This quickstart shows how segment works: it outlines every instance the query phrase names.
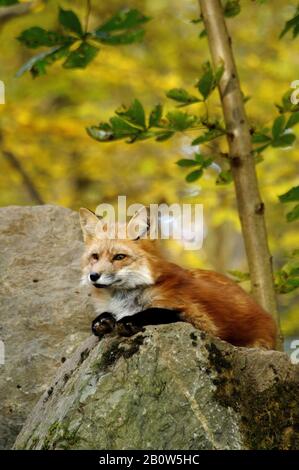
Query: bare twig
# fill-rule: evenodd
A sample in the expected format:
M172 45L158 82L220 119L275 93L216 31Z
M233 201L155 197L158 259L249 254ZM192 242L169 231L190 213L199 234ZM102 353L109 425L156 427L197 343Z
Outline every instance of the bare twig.
M7 20L13 17L22 15L28 13L31 9L35 2L29 2L27 3L21 3L14 5L9 6L0 8L0 23L2 23Z
M15 155L11 152L4 150L3 149L2 153L6 159L10 164L21 176L23 180L25 186L30 196L34 202L41 205L45 203L43 199L39 193L33 182Z
M88 32L89 22L91 11L92 6L91 4L91 0L87 0L87 6L86 4L87 11L86 9L85 26L85 31L83 32L87 33Z

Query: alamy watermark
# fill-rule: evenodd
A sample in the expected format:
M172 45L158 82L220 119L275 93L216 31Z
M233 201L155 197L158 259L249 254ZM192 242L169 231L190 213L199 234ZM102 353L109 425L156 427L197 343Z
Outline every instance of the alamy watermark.
M99 221L96 227L96 233L99 238L120 239L134 239L138 238L155 240L156 239L170 239L180 241L186 250L197 250L202 248L203 242L203 204L182 204L174 203L170 205L164 204L150 204L148 207L141 204L132 204L127 207L127 196L118 196L117 212L111 204L101 204L97 206L95 213L99 217Z

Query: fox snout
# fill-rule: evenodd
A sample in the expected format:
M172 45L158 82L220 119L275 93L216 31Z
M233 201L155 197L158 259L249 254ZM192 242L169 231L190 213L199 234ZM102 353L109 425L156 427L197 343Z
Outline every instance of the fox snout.
M107 274L94 271L92 271L87 275L88 279L94 287L101 288L108 287L113 284L115 280L115 276L112 274Z
M100 279L100 275L101 276L99 273L95 272L91 272L89 275L89 278L91 282L95 282Z

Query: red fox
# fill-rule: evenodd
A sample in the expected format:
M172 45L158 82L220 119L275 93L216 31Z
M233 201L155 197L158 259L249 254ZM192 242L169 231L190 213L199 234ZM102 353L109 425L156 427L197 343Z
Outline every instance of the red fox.
M96 232L97 224L101 223L99 219L93 212L82 208L80 212L80 221L86 247L82 260L83 283L91 286L92 294L98 316L93 322L92 331L99 336L112 331L115 327L119 334L126 335L132 334L145 325L183 321L191 323L194 327L216 336L236 346L269 348L275 348L276 332L276 324L272 317L260 306L240 287L224 275L211 271L198 269L189 270L167 261L161 254L155 241L141 237L141 233L134 239L110 239L104 228L100 238ZM128 224L136 223L139 214L137 213Z

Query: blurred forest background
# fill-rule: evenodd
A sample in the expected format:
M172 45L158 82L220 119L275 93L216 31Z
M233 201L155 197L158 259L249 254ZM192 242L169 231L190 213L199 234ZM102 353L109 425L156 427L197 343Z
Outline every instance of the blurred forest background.
M247 271L246 262L232 184L223 186L216 185L217 165L209 168L201 179L191 184L185 181L185 171L176 165L176 160L190 156L192 135L188 133L159 144L151 140L128 145L122 142L100 144L87 136L86 127L108 119L120 104L128 104L135 98L141 99L148 111L161 101L172 110L174 104L165 98L165 91L175 87L182 87L191 90L199 75L201 64L210 58L206 40L198 37L202 25L190 23L200 14L197 0L133 0L127 3L122 0L94 1L89 24L96 26L124 7L137 8L152 19L144 26L146 33L142 43L125 46L103 47L94 61L84 70L63 69L59 63L49 67L48 74L34 79L28 73L19 78L14 76L22 64L32 56L32 52L21 45L15 38L25 29L35 25L54 30L58 27L57 17L58 7L71 8L83 19L87 3L83 1L52 0L47 2L39 1L34 11L29 14L0 23L2 52L0 68L0 78L6 86L6 104L1 106L0 205L31 205L39 202L62 205L74 209L84 206L94 209L101 202L116 204L118 195L126 195L129 203L204 203L205 237L203 248L199 251L185 251L180 244L169 244L167 249L171 258L185 266L204 267L226 273L230 270ZM295 5L288 1L272 0L262 4L249 0L243 0L241 13L236 17L228 20L243 91L249 98L246 107L249 118L262 125L272 122L277 113L274 105L290 87L291 82L299 78L298 40L294 41L289 37L278 39L285 23L294 13ZM270 246L276 270L288 262L289 253L298 248L298 234L299 222L286 223L285 214L289 208L279 202L278 196L299 183L298 164L298 142L291 148L268 148L263 155L264 161L257 165L261 193L265 203ZM290 338L299 334L298 290L278 297L283 333ZM37 196L30 194L19 170L15 168L16 161L29 177ZM208 105L221 115L218 97L215 92ZM200 112L201 103L192 106L192 113ZM14 164L7 156L8 151L15 159Z

